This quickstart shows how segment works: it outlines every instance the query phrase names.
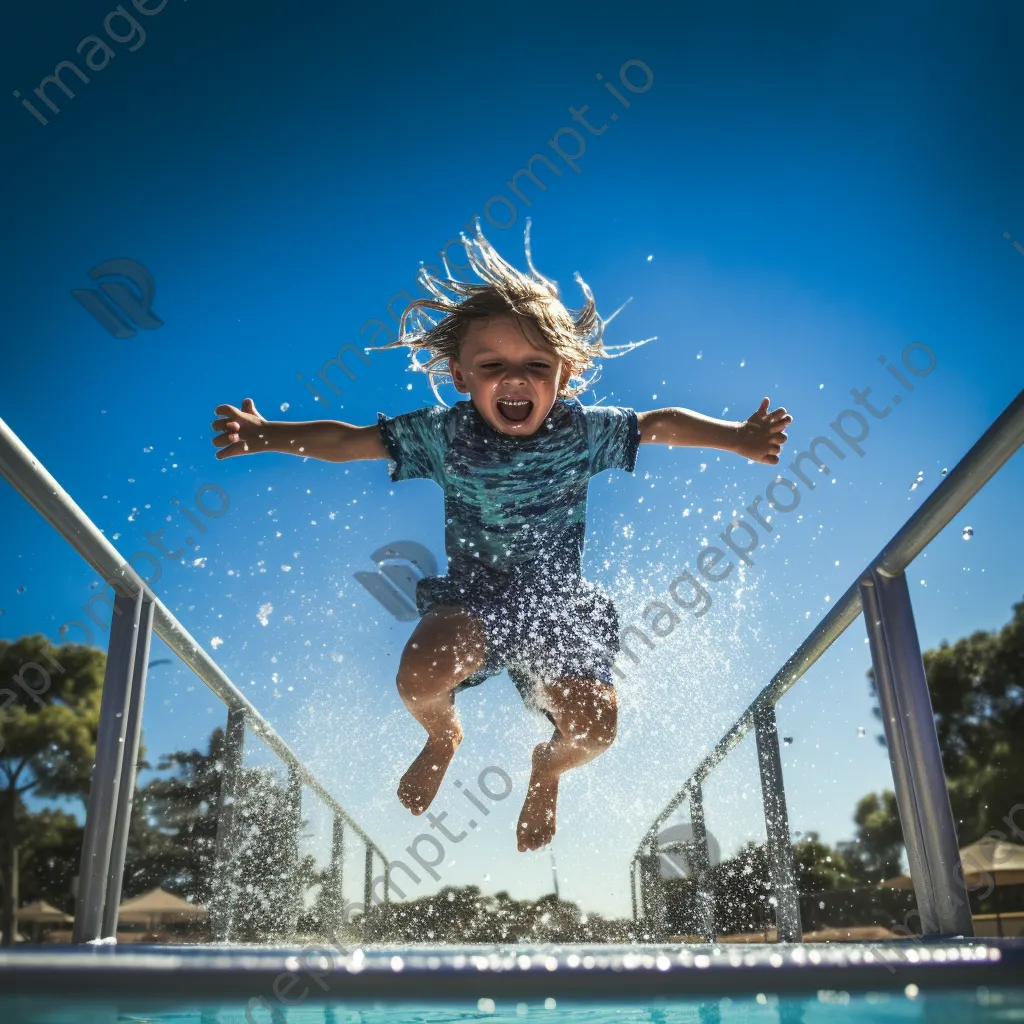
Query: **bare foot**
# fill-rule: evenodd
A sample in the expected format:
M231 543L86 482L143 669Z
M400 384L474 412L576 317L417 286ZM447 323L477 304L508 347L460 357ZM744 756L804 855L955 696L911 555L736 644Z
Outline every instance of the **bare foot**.
M522 808L517 827L518 847L520 852L539 849L551 842L556 830L556 806L558 791L558 775L552 775L546 767L545 762L549 747L549 743L541 743L534 748L532 759L532 771L526 799Z
M461 731L454 735L450 733L438 738L429 737L422 750L401 779L397 792L400 802L416 815L424 813L432 802L439 788L445 773L463 737Z

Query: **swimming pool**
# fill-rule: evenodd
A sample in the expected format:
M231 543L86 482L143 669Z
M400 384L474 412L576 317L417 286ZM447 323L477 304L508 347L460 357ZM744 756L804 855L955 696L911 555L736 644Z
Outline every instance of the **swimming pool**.
M608 1021L658 1024L769 1021L791 1024L833 1021L916 1021L985 1022L1024 1020L1024 941L978 942L958 942L744 946L512 947L334 949L322 946L288 949L229 947L175 947L23 950L0 955L0 1020L8 1024L346 1024L538 1019L597 1024Z

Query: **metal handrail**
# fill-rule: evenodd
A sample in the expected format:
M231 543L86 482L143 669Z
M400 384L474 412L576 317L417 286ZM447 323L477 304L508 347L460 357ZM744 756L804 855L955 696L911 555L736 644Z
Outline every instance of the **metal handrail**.
M656 837L659 828L754 726L759 715L774 706L807 672L858 617L862 610L862 581L877 573L884 577L896 577L903 573L913 560L955 517L1024 443L1024 391L1021 391L869 564L708 754L698 765L646 831L635 852L631 864L635 867Z
M286 766L359 836L369 851L373 851L387 864L387 858L379 847L309 770L248 699L232 682L210 655L191 635L7 424L0 417L0 472L31 506L36 509L79 554L120 595L134 601L139 595L153 607L153 629L167 645L231 711L243 714L249 727L284 762Z

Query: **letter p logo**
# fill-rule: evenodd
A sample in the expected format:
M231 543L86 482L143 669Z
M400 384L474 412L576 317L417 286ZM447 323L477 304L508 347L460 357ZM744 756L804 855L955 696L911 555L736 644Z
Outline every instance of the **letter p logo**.
M89 275L93 280L110 275L118 275L131 281L137 291L118 281L102 282L98 289L72 289L71 294L114 338L125 339L135 336L137 330L128 322L127 317L144 330L153 330L163 326L163 321L152 312L151 307L155 291L155 282L148 270L137 261L126 258L116 258L100 264L90 270Z
M379 571L375 573L359 571L353 574L355 578L397 621L414 621L419 618L416 602L416 586L420 579L437 573L437 563L431 552L422 545L412 541L399 541L373 551L371 558L379 565Z

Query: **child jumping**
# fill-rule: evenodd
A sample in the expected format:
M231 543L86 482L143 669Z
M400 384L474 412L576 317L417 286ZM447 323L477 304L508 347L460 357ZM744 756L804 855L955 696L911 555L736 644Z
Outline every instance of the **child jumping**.
M588 481L608 469L633 472L639 444L717 448L760 463L777 465L791 417L765 399L746 422L727 422L675 407L642 412L573 401L593 380L596 360L609 355L591 291L577 273L586 302L574 317L560 299L557 284L535 271L526 231L526 275L503 260L485 239L478 223L475 237L462 239L472 269L483 283L440 278L421 270L421 282L434 299L416 299L402 314L398 339L386 348L408 346L415 366L435 381L446 378L470 401L421 409L361 427L335 421L287 422L264 420L248 397L240 408L221 404L212 425L217 459L269 450L336 462L389 458L390 479L432 478L444 491L447 575L421 579L416 590L421 619L403 650L396 681L401 701L427 732L426 744L399 782L398 799L416 815L426 812L463 737L453 695L507 669L527 706L546 715L555 726L551 739L534 747L528 792L517 825L518 850L539 850L555 836L558 781L563 772L591 761L610 746L616 734L617 710L610 669L619 647L618 617L611 598L582 577ZM426 309L444 314L438 321L425 314Z

